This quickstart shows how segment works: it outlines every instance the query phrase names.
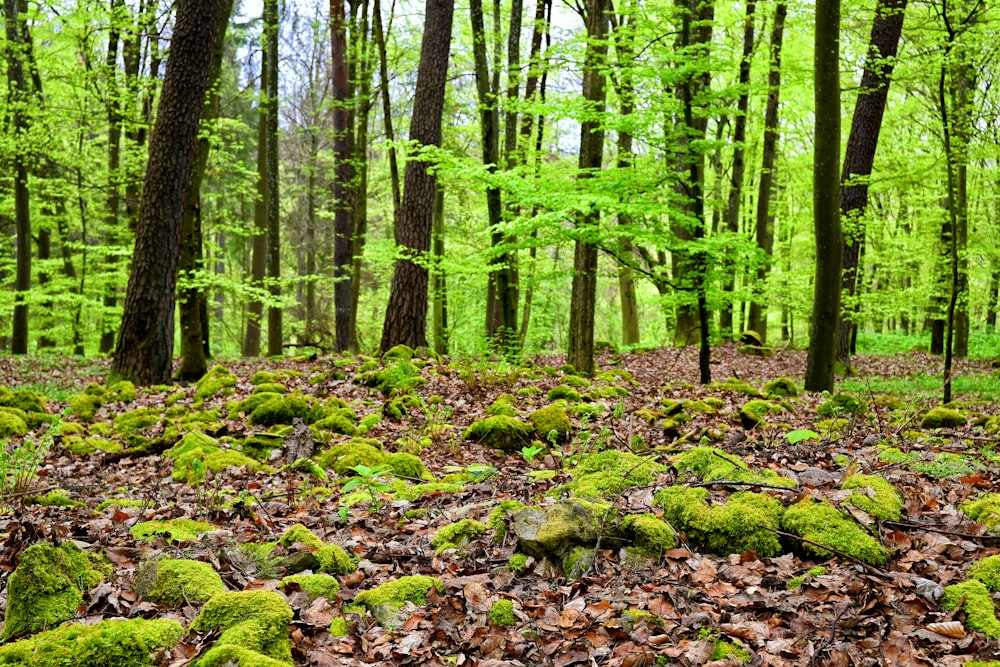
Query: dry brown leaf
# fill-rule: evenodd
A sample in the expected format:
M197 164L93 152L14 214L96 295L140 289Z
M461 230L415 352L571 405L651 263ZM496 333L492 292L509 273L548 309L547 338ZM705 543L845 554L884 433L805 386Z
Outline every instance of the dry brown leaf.
M957 621L948 621L946 622L929 623L926 628L931 631L955 639L964 639L967 633L961 622Z

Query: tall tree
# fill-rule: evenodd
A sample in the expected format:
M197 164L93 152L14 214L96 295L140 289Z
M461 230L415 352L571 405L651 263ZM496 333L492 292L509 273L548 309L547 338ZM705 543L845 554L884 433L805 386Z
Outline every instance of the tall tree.
M143 385L167 382L170 378L174 337L174 314L182 222L196 149L198 128L208 81L215 38L220 24L221 0L178 0L170 51L156 121L151 139L130 276L121 326L110 375L114 378L128 379Z
M234 0L221 0L220 24L217 30L210 67L208 92L205 97L200 123L203 130L198 140L182 225L182 241L179 263L180 275L187 278L188 282L181 290L179 296L179 316L181 328L181 366L177 374L180 379L197 380L207 371L207 362L209 355L207 299L205 288L198 286L196 273L204 269L201 207L201 187L211 148L211 141L207 132L216 121L219 113L221 75L226 35L226 30L232 11Z
M268 309L268 339L267 356L280 356L283 350L282 309L279 303L281 294L281 276L279 194L278 112L279 56L278 49L279 23L278 0L264 0L264 22L267 68L270 75L267 82L266 147L266 179L267 261L268 289L271 299Z
M588 0L586 8L587 43L584 60L583 81L583 97L585 104L585 114L581 123L578 180L582 182L593 177L594 173L601 169L604 149L604 133L602 116L605 110L607 93L606 86L607 35L609 22L607 0ZM594 324L597 275L597 247L592 236L600 222L600 211L592 208L576 220L577 235L575 246L570 312L568 363L581 373L589 374L593 372Z
M349 350L352 327L352 279L353 257L352 246L354 227L352 216L354 199L352 195L354 177L352 135L352 89L348 68L348 45L347 22L344 0L330 0L330 7L333 103L333 144L336 166L333 186L334 208L334 279L334 296L336 339L335 347L338 352Z
M840 0L817 0L815 12L814 96L815 108L813 187L813 212L816 254L814 291L805 387L809 391L833 390L837 349L837 327L840 309L840 302L843 244L840 219L839 194L841 121L839 68L840 34Z
M841 315L838 345L838 360L846 367L850 368L852 315L858 309L850 300L856 296L860 253L866 229L864 218L868 204L868 184L873 167L901 32L907 0L879 0L876 7L869 45L847 144L840 189L840 207L842 222L846 227L844 237L842 295L849 300Z
M425 263L431 240L437 176L430 172L429 160L415 155L406 165L400 219L396 225L395 238L400 257L396 260L380 346L383 353L398 343L415 347L427 346L426 326L428 283L428 271ZM411 122L410 139L422 146L441 146L441 129L454 8L454 0L426 0L424 27Z
M29 92L24 72L25 53L19 28L19 4L17 0L3 0L7 44L8 98L11 111L14 138L13 164L16 243L15 299L11 348L12 354L26 354L28 350L28 310L27 295L31 285L31 230L28 158L29 106Z

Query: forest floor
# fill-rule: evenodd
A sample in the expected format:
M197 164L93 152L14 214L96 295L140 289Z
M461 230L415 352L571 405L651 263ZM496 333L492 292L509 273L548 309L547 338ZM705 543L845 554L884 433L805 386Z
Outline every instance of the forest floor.
M971 660L1000 660L1000 642L968 627L962 602L950 613L938 604L943 588L967 580L970 564L997 553L1000 543L959 510L962 503L997 488L1000 469L988 418L1000 415L1000 400L956 396L970 425L943 429L921 429L921 416L934 402L912 396L859 395L865 408L832 425L817 411L828 397L800 392L761 425L746 430L738 412L749 397L722 385L698 386L697 351L668 349L637 354L602 354L594 381L572 380L595 408L574 411L571 437L548 453L497 452L462 436L504 392L520 416L550 404L547 393L568 383L559 355L536 359L530 367L480 361L429 362L417 371L425 383L408 381L421 400L400 419L368 419L368 434L386 451L415 450L435 480L459 471L469 482L404 501L373 479L374 500L344 505L343 476L324 483L309 473L228 468L191 483L172 479L175 461L163 453L180 414L211 410L205 429L225 447L239 448L248 436L268 430L230 409L254 390L250 379L261 370L276 372L284 386L314 402L344 399L360 420L383 409L385 394L355 381L361 362L328 359L224 362L239 381L198 404L195 386L140 389L133 402L105 401L88 423L66 407L91 382L104 383L104 362L40 358L0 359L0 386L28 388L48 397L47 410L66 422L81 422L83 434L133 446L152 442L153 453L70 454L59 435L42 462L33 494L67 488L75 507L15 504L0 516L0 605L7 607L7 580L24 550L34 542L72 540L87 551L104 553L114 566L108 582L87 593L75 621L89 623L108 618L171 618L188 626L202 604L157 605L136 595L134 587L139 566L157 552L211 563L230 590L278 589L296 613L291 627L295 665L444 665L956 665ZM656 559L626 564L609 538L584 576L571 580L550 562L530 558L520 573L507 566L519 543L512 530L499 540L492 529L461 548L436 554L430 543L438 529L465 518L485 522L502 500L549 507L567 492L546 495L572 479L572 465L601 450L640 450L668 467L652 481L607 498L620 516L662 511L652 503L656 492L672 485L701 486L717 505L745 486L704 483L670 466L674 456L701 442L798 481L794 489L753 488L790 505L808 496L844 504L839 482L849 471L881 475L895 486L905 503L900 521L880 521L856 508L850 513L892 552L885 566L864 565L846 557L817 558L794 538L785 539L783 555L765 558L751 552L723 555L704 552L686 535ZM340 592L334 602L281 586L281 570L253 569L232 556L234 544L273 542L295 523L360 557L359 570L338 577ZM430 591L426 605L407 604L402 624L390 633L350 604L359 593L406 574L440 578L444 592ZM713 351L713 377L738 378L759 388L768 380L786 376L801 385L806 360L803 352L778 350L771 359L739 354L731 344ZM858 378L905 377L940 372L941 359L922 354L857 358ZM196 518L218 528L196 540L135 540L129 531L142 520ZM218 637L192 632L161 656L163 665L186 665ZM663 419L647 417L674 401L708 400L716 407L664 428ZM117 415L138 410L155 415L140 432L122 435L114 426ZM515 622L507 628L490 622L487 612L498 598L513 601ZM993 375L987 361L960 361L958 374ZM350 437L318 433L315 454ZM330 623L341 615L349 621L346 635L331 635ZM145 501L138 506L98 504L116 498ZM286 462L279 447L268 462L276 469ZM295 544L277 548L277 554L308 548ZM722 642L741 648L725 658Z

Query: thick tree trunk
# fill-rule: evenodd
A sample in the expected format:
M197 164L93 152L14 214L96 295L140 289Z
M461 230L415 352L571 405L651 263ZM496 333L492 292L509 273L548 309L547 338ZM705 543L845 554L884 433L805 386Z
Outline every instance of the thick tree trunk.
M207 332L207 297L204 287L189 285L179 293L179 314L181 330L181 365L177 377L187 380L196 380L205 374L210 353ZM196 272L204 270L201 207L201 185L207 165L212 141L206 136L199 136L182 224L182 243L179 261L179 271L190 280L194 280ZM234 0L221 0L220 24L217 29L210 67L208 90L202 112L201 127L210 130L218 117L220 95L221 69L225 46L226 29L232 12Z
M395 236L402 257L396 261L380 346L383 352L398 344L418 347L427 346L426 333L428 270L423 262L429 250L432 231L434 202L436 194L436 176L429 171L429 163L422 159L413 159L406 164L403 199ZM425 21L413 108L410 138L422 146L440 146L442 132L441 127L450 48L454 0L426 0Z
M839 328L838 360L846 367L850 368L850 334L854 316L857 312L859 258L866 230L864 218L868 204L868 180L872 171L890 84L902 28L907 0L879 0L876 7L869 46L847 144L840 189L840 210L844 226L843 271L842 293L848 301L842 310Z
M585 55L583 77L583 96L586 106L586 115L581 125L578 181L591 178L595 172L601 169L603 157L604 132L600 118L606 108L606 73L607 45L605 40L609 22L606 0L588 0L586 17L588 42ZM581 373L592 374L594 366L593 361L594 324L597 276L597 245L583 238L578 238L575 243L573 280L572 284L569 333L568 363ZM599 224L600 211L593 211L580 216L575 224L582 234Z
M171 46L156 122L150 142L150 151L144 184L131 275L129 280L123 317L110 375L114 378L127 379L142 385L169 382L174 338L174 314L182 222L196 149L199 120L202 112L216 34L220 24L221 0L179 0Z
M805 388L810 391L834 390L837 348L837 324L839 319L843 245L840 220L839 195L841 121L840 116L839 48L840 32L840 0L817 0L815 30L815 127L813 179L814 183L813 199L816 254L815 281Z

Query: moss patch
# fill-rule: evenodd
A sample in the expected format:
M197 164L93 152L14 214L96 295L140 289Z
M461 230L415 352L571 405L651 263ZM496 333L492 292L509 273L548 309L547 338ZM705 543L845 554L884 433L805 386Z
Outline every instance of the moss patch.
M959 509L971 519L986 526L991 533L996 533L1000 527L1000 493L987 493L975 499L960 504Z
M72 542L62 542L58 547L48 543L34 544L22 553L18 566L10 576L7 585L8 603L3 632L0 639L4 641L32 632L54 626L75 616L79 607L84 604L83 593L100 583L110 572L110 568L102 558L84 552Z
M964 599L963 607L968 627L984 634L989 638L993 639L1000 638L1000 623L996 616L994 603L986 586L980 581L973 579L958 584L947 586L940 602L941 607L948 611L952 610Z
M402 577L361 593L355 599L355 604L366 608L384 628L391 629L401 624L405 619L400 617L399 612L408 601L420 606L426 604L428 594L433 587L439 595L444 593L444 586L440 579L427 576L415 575Z
M155 559L143 565L136 577L136 591L143 597L157 603L174 606L184 602L198 602L207 600L216 594L225 592L226 588L220 576L208 562L179 559Z
M768 396L781 397L794 397L798 395L798 390L794 381L786 377L779 377L764 384L763 389L764 393Z
M23 667L52 667L56 665L72 665L76 667L153 667L160 664L162 651L175 645L185 633L183 628L177 621L164 619L132 619L128 620L108 620L92 625L69 624L39 634L31 638L0 647L0 665L17 665Z
M841 488L856 490L845 501L863 510L874 517L881 520L899 520L904 504L903 498L891 483L879 476L858 474L850 477L842 483Z
M194 540L201 534L214 530L213 526L207 523L186 519L176 519L172 520L156 520L138 523L130 529L130 533L134 540L151 541L157 536L162 536L169 542Z
M231 394L238 381L236 376L223 366L219 365L212 368L200 379L196 383L195 400L203 400L218 394Z
M782 410L781 406L766 400L755 399L747 402L743 405L739 411L739 417L744 428L751 429L766 423L766 419L771 415L780 414Z
M564 400L571 403L581 401L581 396L577 390L570 386L565 385L561 385L555 387L548 392L546 396L549 401Z
M648 559L659 559L664 552L676 546L677 542L675 531L666 523L651 513L628 515L620 524L617 533L628 544L625 548L629 558Z
M93 421L97 411L103 406L103 397L99 395L85 394L76 395L70 400L68 406L69 413L76 416L80 421L88 423ZM0 428L2 428L2 421L0 421Z
M488 613L488 618L493 624L504 627L510 627L515 625L517 621L514 611L514 606L512 601L508 599L500 599L493 603Z
M497 415L474 422L463 434L466 439L477 441L488 447L506 452L515 452L529 444L534 433L534 428L528 424L512 417Z
M931 429L964 426L967 422L966 417L960 412L953 409L941 407L937 407L932 409L925 414L921 422L921 427L927 429Z
M818 408L819 415L829 418L842 417L846 415L856 415L861 413L864 409L864 403L855 394L848 392L840 392L833 395Z
M308 594L310 602L322 596L332 604L336 603L336 599L339 592L339 584L335 578L327 574L300 574L284 577L281 581L283 589L287 591L294 586Z
M784 509L779 501L765 494L744 491L732 494L724 505L709 505L709 492L703 487L673 486L658 492L654 498L654 505L663 507L665 519L673 526L684 531L690 540L707 551L722 555L737 554L752 550L762 557L772 557L784 553L778 536L765 528L778 529Z
M705 446L697 447L677 455L672 459L672 464L679 474L690 473L705 482L726 481L750 482L794 488L797 484L792 480L784 477L769 469L753 470L739 457L729 454L718 448Z
M981 582L991 591L995 592L1000 591L1000 555L994 555L982 559L973 564L970 568L968 573L970 578L975 579Z
M458 522L442 527L431 540L431 546L435 549L435 553L439 554L448 549L459 549L465 546L486 532L487 526L481 522L470 519L464 519Z
M288 528L279 540L279 544L288 547L298 543L304 544L313 552L318 563L319 572L338 575L348 574L356 570L359 560L340 546L326 543L300 523Z
M531 413L528 418L533 426L538 437L545 442L567 442L572 430L572 424L566 412L561 405L557 404L542 408Z
M302 419L307 425L316 420L311 417L310 405L305 397L299 394L279 395L257 406L250 414L248 422L252 425L272 426L281 424L291 425L295 419Z
M207 602L201 612L192 623L191 630L202 633L216 631L221 632L212 647L199 659L191 664L195 667L220 667L228 663L257 666L292 665L292 660L289 633L289 624L294 616L292 610L279 594L269 591L243 591L218 594Z
M781 521L781 527L785 530L822 545L827 546L854 557L867 564L879 566L883 565L889 560L890 552L852 520L828 503L806 498L787 509ZM802 543L801 548L806 552L826 559L834 554L830 551L808 543Z
M572 481L554 490L550 494L561 493L568 490L578 496L591 498L615 496L630 488L651 484L659 475L667 470L666 466L661 465L651 458L641 457L633 453L614 450L606 450L584 457L572 471Z

